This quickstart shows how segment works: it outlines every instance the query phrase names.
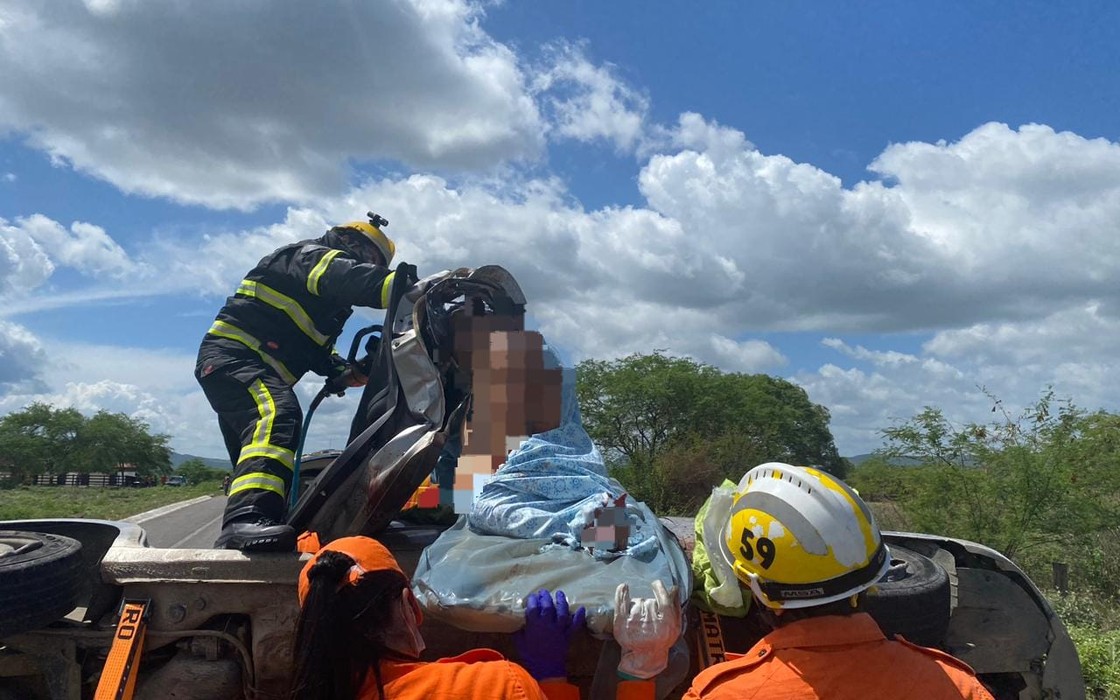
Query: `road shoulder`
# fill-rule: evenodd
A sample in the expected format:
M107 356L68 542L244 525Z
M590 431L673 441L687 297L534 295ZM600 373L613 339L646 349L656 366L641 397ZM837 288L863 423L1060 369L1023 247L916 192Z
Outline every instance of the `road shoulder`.
M124 518L123 521L135 524L139 524L144 522L208 500L214 497L209 495L205 495L196 498L167 505Z

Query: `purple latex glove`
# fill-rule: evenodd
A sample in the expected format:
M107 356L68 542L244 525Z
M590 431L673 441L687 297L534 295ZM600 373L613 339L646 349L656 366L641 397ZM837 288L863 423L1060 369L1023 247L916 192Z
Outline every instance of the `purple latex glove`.
M581 606L574 615L570 614L568 602L562 591L556 590L555 604L548 590L542 589L527 597L526 620L525 627L514 634L513 641L524 666L535 679L567 678L566 662L572 634L585 626L586 610Z

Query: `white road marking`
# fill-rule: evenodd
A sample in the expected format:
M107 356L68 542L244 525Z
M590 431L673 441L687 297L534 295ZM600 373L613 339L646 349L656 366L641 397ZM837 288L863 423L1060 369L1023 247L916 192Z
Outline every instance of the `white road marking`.
M203 531L222 519L224 513L217 516L188 535L167 548L177 548L184 543L190 540Z
M135 524L139 524L201 502L211 499L213 497L208 495L193 499L179 502L151 510L122 519L125 522L129 522Z

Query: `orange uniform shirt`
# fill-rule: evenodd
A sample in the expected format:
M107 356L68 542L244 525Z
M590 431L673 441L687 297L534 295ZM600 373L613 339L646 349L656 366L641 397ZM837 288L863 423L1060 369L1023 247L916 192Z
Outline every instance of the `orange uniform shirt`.
M797 621L771 632L740 658L715 665L700 673L685 696L686 700L728 700L732 699L801 700L818 698L830 700L859 700L912 697L927 700L994 700L966 664L946 653L897 640L887 640L876 622L866 612L847 616L828 616Z
M383 662L381 668L386 700L580 700L578 688L570 683L554 681L539 683L521 666L507 660L499 652L488 649L476 649L455 657L442 659L435 662ZM654 700L654 683L647 681L620 682L617 696L618 700ZM370 673L360 692L358 700L380 700L374 675Z
M382 662L381 671L385 692L384 700L579 700L578 688L568 683L558 682L539 683L521 666L507 660L498 652L488 649L476 649L456 657L441 659L435 662ZM359 700L380 700L375 676L370 672L359 696Z

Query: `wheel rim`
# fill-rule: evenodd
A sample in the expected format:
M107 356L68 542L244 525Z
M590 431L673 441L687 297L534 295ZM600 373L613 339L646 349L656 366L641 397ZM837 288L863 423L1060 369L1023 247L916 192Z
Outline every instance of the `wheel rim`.
M18 554L33 551L41 547L43 543L38 540L29 538L7 537L0 539L0 558L17 555Z

